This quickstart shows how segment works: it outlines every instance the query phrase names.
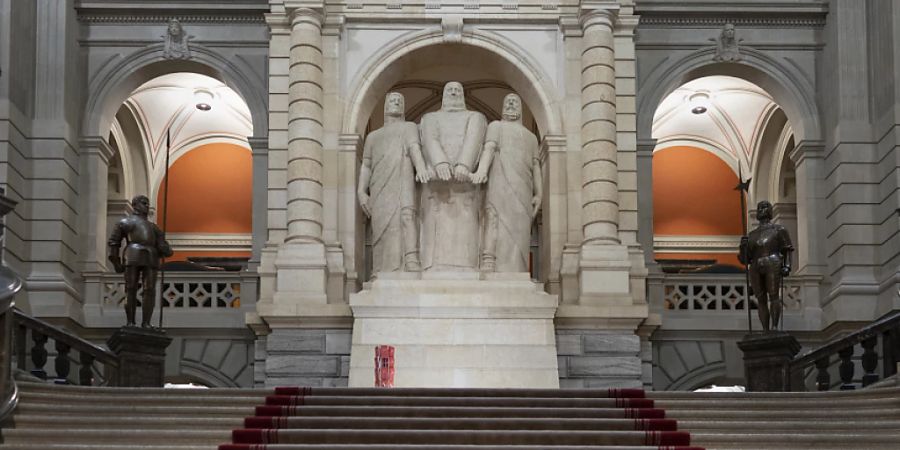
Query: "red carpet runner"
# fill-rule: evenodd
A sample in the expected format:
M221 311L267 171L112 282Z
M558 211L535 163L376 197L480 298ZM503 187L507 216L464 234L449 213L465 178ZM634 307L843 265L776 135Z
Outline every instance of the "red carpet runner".
M233 443L219 446L219 450L451 450L551 449L606 450L704 450L698 447L690 447L690 433L678 431L676 420L666 419L664 410L654 408L653 400L645 398L644 391L637 389L569 389L563 390L523 389L320 388L276 388L273 395L267 396L265 405L256 407L256 416L245 418L244 429L233 430Z

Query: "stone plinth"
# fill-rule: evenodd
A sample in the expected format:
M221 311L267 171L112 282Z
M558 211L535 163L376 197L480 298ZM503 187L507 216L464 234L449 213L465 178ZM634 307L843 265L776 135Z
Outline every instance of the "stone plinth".
M435 273L389 273L366 285L361 293L350 295L350 304L354 317L350 364L349 383L351 387L374 386L374 350L377 345L395 346L395 387L482 387L555 388L559 387L556 345L553 321L558 304L557 296L546 293L524 273L490 274L483 275L476 272L439 272Z
M753 392L787 392L791 390L791 376L790 363L792 359L802 348L794 337L784 332L768 332L747 335L737 344L744 353L745 376L747 384L747 390Z
M114 380L116 387L162 387L164 384L166 348L170 345L172 338L166 336L164 332L156 330L133 327L122 327L113 334L107 342L110 350L118 356L120 365Z

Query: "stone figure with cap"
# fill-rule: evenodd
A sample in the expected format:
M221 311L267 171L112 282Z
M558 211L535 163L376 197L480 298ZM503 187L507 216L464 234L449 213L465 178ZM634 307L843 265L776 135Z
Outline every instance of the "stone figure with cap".
M109 249L108 258L117 273L124 273L125 278L126 300L125 308L126 312L127 326L135 326L136 316L137 292L143 285L141 328L152 328L151 319L155 305L156 281L160 266L160 257L170 257L173 253L162 231L149 219L150 201L145 195L137 195L132 200L133 213L119 221L114 227L108 243ZM124 239L126 244L124 251L120 250Z
M541 205L542 177L539 149L536 136L522 124L522 101L517 94L509 94L503 99L502 120L491 122L487 129L484 147L477 170L471 177L474 184L487 182L484 211L484 227L481 258L481 270L488 272L528 272L532 222Z
M474 271L478 269L480 248L480 222L482 195L479 185L472 183L471 174L482 149L487 123L484 114L466 109L462 83L449 81L444 87L441 110L424 115L419 127L426 164L435 171L436 176L423 186L421 194L421 255L423 269L442 271Z
M418 129L415 123L405 121L405 102L402 93L392 92L386 95L384 110L384 126L370 133L365 143L357 190L358 199L362 209L372 222L373 273L404 271L421 271L421 265L419 256L415 182L427 183L431 178L433 173L427 168L422 154Z
M751 231L741 239L739 257L740 262L749 265L749 275L751 287L757 298L759 319L765 332L775 330L780 322L783 306L781 295L782 279L791 272L791 254L794 248L787 230L782 226L772 222L773 208L771 203L765 200L758 203L756 216L759 223L758 227Z

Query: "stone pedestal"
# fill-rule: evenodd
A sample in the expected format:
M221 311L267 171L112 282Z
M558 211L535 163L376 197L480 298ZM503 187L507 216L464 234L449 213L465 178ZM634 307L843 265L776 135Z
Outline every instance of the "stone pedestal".
M791 378L790 361L802 348L794 337L784 332L770 332L746 335L737 345L744 353L745 376L747 384L747 390L751 392L787 392L791 390Z
M164 384L166 348L170 345L172 338L166 336L164 332L155 330L133 327L122 327L109 338L107 344L111 351L119 357L119 368L112 382L119 387L162 387Z
M527 273L485 274L474 272L438 272L434 273L389 273L366 285L362 292L349 296L354 318L350 364L349 383L351 387L374 386L374 352L377 345L395 346L395 387L468 387L559 388L556 345L553 321L558 304L557 296L544 293L540 284L531 281Z

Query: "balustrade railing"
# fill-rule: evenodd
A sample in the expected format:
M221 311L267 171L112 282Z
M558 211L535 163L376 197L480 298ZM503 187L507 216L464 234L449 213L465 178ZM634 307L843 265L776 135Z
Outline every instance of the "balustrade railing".
M31 363L31 374L45 380L50 378L59 383L73 383L74 376L71 372L72 362L78 365L77 385L103 385L115 379L115 371L119 366L119 357L112 352L41 320L27 315L19 310L14 310L15 334L14 341L18 368L24 370L28 365L29 354ZM54 359L54 370L52 378L45 368L49 354L46 343L52 338L56 355Z
M14 325L14 295L21 289L21 281L10 270L0 266L0 308L0 422L16 407L18 399L18 392L13 375L13 349L12 345Z
M882 379L877 372L880 358L884 378L894 375L897 369L897 363L900 359L900 312L895 312L885 316L869 325L846 336L838 338L794 358L791 363L792 389L797 390L808 390L807 378L815 371L814 385L815 389L822 391L837 387L842 390L856 389L856 363L854 358L857 353L857 345L861 348L860 364L863 371L860 383L862 387L868 386ZM830 368L836 361L838 365L839 383L833 385Z
M662 309L675 311L717 311L722 312L746 310L746 282L743 274L666 274L662 282ZM784 304L787 311L801 309L801 284L787 277L784 282ZM751 308L756 309L756 297L751 293L750 298Z

